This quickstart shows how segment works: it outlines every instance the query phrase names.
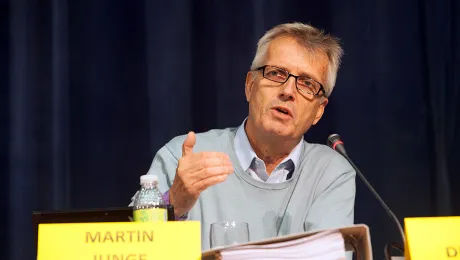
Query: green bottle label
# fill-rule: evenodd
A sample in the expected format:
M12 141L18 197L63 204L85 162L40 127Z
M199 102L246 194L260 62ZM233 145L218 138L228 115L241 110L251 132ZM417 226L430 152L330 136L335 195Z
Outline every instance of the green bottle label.
M163 221L167 222L167 210L163 208L149 208L145 209L139 209L134 211L134 221L137 222L144 222Z

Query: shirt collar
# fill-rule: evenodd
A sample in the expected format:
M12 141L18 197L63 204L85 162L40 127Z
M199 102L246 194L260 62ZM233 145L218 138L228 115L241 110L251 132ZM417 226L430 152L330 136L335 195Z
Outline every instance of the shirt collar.
M247 117L240 126L237 131L234 140L234 145L236 154L241 165L244 171L247 171L250 166L252 161L254 157L258 158L256 154L250 144L247 135L245 131L245 125ZM303 141L303 135L300 141L287 157L279 164L281 164L289 160L289 159L293 161L294 167L298 167L299 162L302 149Z

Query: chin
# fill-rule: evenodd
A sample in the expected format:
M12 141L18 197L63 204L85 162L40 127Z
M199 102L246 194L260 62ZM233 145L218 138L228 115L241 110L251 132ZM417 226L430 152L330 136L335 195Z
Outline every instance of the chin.
M294 127L292 126L287 126L278 122L267 122L264 126L265 131L271 135L275 136L284 137L291 137L295 135L295 133L292 128Z

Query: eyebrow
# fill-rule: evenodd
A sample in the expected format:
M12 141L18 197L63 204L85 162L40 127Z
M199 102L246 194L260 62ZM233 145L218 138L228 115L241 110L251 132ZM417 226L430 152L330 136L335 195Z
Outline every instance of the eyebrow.
M297 76L307 77L313 79L318 82L320 82L320 80L314 78L311 74L307 73L302 73ZM288 69L283 66L279 65L269 65L272 66L277 67L282 69L290 73L291 73Z

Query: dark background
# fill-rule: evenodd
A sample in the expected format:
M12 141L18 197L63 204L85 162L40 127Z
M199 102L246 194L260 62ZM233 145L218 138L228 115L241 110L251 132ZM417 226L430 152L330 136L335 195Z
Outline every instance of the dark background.
M402 0L246 1L224 1L18 0L3 0L0 5L0 89L1 199L1 245L4 259L34 259L31 214L32 210L77 209L127 205L138 186L139 176L146 173L156 151L171 138L190 130L200 131L239 125L247 115L247 105L244 96L244 80L256 49L256 43L266 30L279 23L299 21L323 28L342 39L345 55L336 86L322 121L305 135L307 141L325 143L329 133L342 134L349 154L401 220L405 217L460 214L460 175L458 165L460 154L455 138L460 128L460 5L458 0ZM382 259L384 243L399 242L397 229L358 178L355 222L370 225L375 259Z

